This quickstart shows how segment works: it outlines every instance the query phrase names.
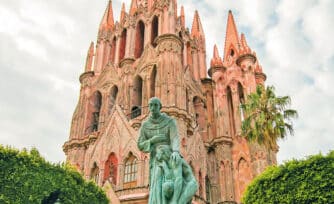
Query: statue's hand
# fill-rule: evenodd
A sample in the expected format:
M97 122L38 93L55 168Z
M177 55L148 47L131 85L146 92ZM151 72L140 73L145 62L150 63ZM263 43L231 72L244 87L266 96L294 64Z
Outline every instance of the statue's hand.
M162 142L167 139L165 137L164 135L157 135L155 136L154 136L150 139L151 143L155 144L156 143Z
M179 152L174 151L171 156L172 165L175 167L178 165L180 160L181 160L181 156L180 156Z

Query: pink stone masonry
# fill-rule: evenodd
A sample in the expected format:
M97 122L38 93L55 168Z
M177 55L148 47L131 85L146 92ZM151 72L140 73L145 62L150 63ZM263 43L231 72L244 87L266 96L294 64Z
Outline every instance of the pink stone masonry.
M119 21L114 22L112 1L109 1L101 22L96 43L91 43L88 51L84 72L80 77L81 88L79 100L73 115L69 139L63 146L68 161L76 167L87 180L91 179L104 188L112 203L147 203L148 198L149 168L149 155L140 152L137 148L138 130L142 121L148 117L148 100L154 96L159 97L163 105L162 111L175 118L178 125L182 155L191 166L201 187L194 198L192 203L240 203L242 194L251 180L268 166L276 163L276 153L256 144L250 144L241 137L241 124L244 116L240 106L255 89L257 84L264 84L266 77L255 53L248 45L244 33L239 36L231 10L228 15L224 51L224 55L220 57L216 46L207 72L205 36L198 11L194 15L191 32L185 26L185 14L183 6L180 15L177 14L177 0L132 0L128 13L123 2Z

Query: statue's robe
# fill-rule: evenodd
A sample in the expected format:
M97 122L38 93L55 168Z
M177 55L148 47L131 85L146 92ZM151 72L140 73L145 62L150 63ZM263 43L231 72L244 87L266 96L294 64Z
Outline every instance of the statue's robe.
M179 152L180 148L179 136L175 119L172 118L163 113L158 119L154 119L151 117L147 120L143 122L139 132L140 133L138 141L138 148L142 151L146 153L150 153L150 170L149 174L150 178L150 187L149 204L162 204L167 203L166 199L162 196L162 188L163 176L159 170L156 164L156 148L161 145L169 145L172 151L176 151ZM149 140L156 135L163 135L166 137L164 141L154 144Z

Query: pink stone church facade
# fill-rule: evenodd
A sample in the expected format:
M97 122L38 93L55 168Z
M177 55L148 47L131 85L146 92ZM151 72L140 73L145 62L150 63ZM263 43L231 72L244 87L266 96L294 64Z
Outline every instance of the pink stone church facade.
M80 77L81 88L79 100L73 115L69 140L62 146L68 160L88 179L92 179L105 189L112 203L147 203L149 192L149 155L140 152L137 147L138 131L142 121L148 117L148 100L154 96L159 97L163 105L162 111L175 118L179 129L181 153L185 159L191 166L199 184L199 188L192 203L240 203L241 197L248 183L267 166L276 163L276 151L269 151L256 144L249 144L241 136L241 125L244 115L239 106L246 100L246 96L255 90L257 84L263 84L266 79L255 53L250 49L243 34L239 35L231 11L228 15L225 40L224 55L220 57L217 47L213 47L213 56L210 65L206 64L206 48L205 37L198 11L195 12L191 30L185 27L185 15L183 6L178 14L177 0L132 0L131 7L127 13L123 4L119 21L114 21L112 2L109 1L100 25L96 45L92 42L87 55L85 68Z

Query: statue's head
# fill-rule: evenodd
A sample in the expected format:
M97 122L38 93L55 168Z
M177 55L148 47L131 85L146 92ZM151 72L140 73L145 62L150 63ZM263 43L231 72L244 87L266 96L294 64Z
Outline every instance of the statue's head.
M149 109L152 114L159 114L162 107L162 105L160 99L156 97L154 97L150 99L149 102Z
M169 145L162 145L158 146L158 147L156 151L156 157L158 161L164 161L168 162L170 158L171 153L172 155L171 149Z

